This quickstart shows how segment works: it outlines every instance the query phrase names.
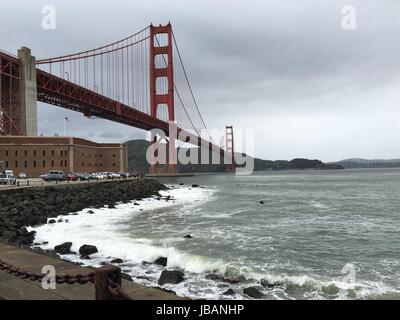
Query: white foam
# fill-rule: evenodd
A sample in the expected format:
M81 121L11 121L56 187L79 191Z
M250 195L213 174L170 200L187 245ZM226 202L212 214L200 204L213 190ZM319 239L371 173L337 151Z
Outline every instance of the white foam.
M79 212L78 215L60 216L53 219L63 219L65 222L43 225L36 228L28 227L29 231L36 231L36 237L35 242L49 242L39 247L46 249L53 249L57 245L69 241L73 243L71 250L77 253L81 245L88 244L96 245L99 252L91 256L92 260L81 260L75 255L66 255L65 258L90 264L96 264L111 256L120 258L128 262L139 264L145 261L153 261L161 256L168 258L168 267L185 269L190 272L200 273L217 267L217 263L211 261L206 257L196 256L180 251L167 244L185 240L181 238L163 239L164 246L156 245L152 239L138 238L132 233L121 232L122 222L131 220L133 215L139 215L154 210L182 205L198 205L209 199L214 190L210 189L183 187L159 192L163 197L171 196L173 200L166 201L153 198L136 201L140 205L132 205L134 203L118 204L115 209L104 208L98 209L85 209ZM92 210L95 214L89 214L88 210Z

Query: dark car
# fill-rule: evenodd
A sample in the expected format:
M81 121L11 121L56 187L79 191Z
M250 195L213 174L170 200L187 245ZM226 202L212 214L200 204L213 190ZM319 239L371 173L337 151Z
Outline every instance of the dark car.
M90 180L90 178L88 174L84 173L79 173L78 175L77 173L77 178L81 181L86 181Z

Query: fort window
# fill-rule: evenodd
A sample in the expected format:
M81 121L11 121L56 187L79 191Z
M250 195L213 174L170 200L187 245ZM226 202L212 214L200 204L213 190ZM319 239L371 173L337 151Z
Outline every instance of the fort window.
M36 156L36 150L33 151L34 156Z
M52 150L51 155L54 156L54 150Z
M18 168L18 161L15 161L15 167Z
M26 169L27 167L27 161L25 161L24 166Z
M18 156L18 151L16 149L15 154L15 156Z
M37 160L33 161L33 166L36 167L36 161Z
M25 150L24 153L25 156L27 156L27 150Z
M60 160L60 167L63 167L63 162L64 161Z
M66 168L67 164L67 160L64 161L64 165Z
M6 161L6 168L8 168L8 161Z
M43 156L47 155L46 154L45 150L43 150Z
M6 150L6 157L8 157L9 153L9 152L10 151Z
M44 159L43 161L43 167L45 167L46 166L45 161Z

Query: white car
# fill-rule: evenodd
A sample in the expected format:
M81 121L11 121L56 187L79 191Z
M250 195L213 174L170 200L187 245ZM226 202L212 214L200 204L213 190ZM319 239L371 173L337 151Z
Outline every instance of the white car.
M26 173L20 173L18 176L19 179L27 179L28 177Z
M106 176L104 174L100 173L96 173L94 174L97 179L102 180L106 179Z

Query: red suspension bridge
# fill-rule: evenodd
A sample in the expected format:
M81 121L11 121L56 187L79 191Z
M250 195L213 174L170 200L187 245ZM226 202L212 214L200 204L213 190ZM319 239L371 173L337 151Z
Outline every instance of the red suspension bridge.
M224 154L224 150L214 144L195 97L171 25L150 26L122 40L94 49L72 54L35 61L28 48L22 48L17 57L0 52L0 135L37 135L35 111L32 107L38 101L80 112L88 117L95 116L145 130L160 129L170 136L170 123L174 123L178 132L185 137L184 141L200 146L208 146L210 150ZM170 159L168 169L171 173L176 172L176 164ZM175 151L175 137L170 137L167 142ZM224 158L233 159L233 144L229 148L229 156ZM151 165L152 174L157 172L157 165ZM152 135L152 142L156 141L157 137ZM233 170L232 166L228 165L226 170Z

